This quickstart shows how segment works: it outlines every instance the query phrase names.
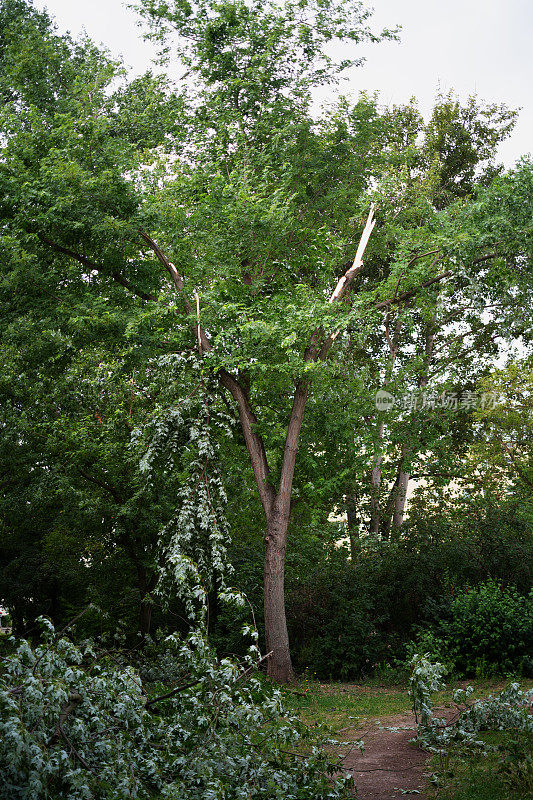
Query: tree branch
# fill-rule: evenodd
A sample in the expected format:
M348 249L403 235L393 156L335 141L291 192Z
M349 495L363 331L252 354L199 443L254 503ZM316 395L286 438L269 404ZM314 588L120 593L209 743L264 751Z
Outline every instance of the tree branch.
M374 308L384 308L392 304L396 304L416 296L421 289L426 288L436 283L453 274L452 270L446 270L433 278L423 283L415 289L408 291L397 297L397 287L394 296L390 299L376 304ZM474 259L471 263L475 265L498 257L502 254L492 253ZM440 251L434 250L419 255L410 260L409 265L419 258L439 252ZM443 255L441 253L432 263L432 267L442 259Z
M354 260L352 265L339 280L329 299L329 303L339 302L346 293L346 292L356 275L360 273L363 267L363 256L371 234L375 226L376 222L374 215L374 203L370 208L366 223L361 236ZM318 359L323 361L340 331L335 331L328 335L322 345L318 354ZM313 355L313 360L316 360L314 348L310 351Z
M245 679L256 670L264 661L269 659L273 654L273 650L263 656L259 659L255 663L248 667L236 678L235 683Z
M293 402L287 432L284 448L278 496L283 505L287 507L279 510L288 514L290 510L290 501L299 437L303 420L306 402L308 397L309 385L307 381L300 381L296 386L293 398Z
M148 699L145 703L145 708L149 708L159 702L169 698L176 694L181 692L198 684L203 678L199 678L191 682L178 686L162 695L152 698Z
M423 288L426 288L436 283L453 274L451 270L446 270L433 278L421 284L416 288L388 300L375 304L374 308L378 309L385 308L393 304L398 304L417 295Z
M110 493L114 501L118 504L122 504L123 500L120 495L114 487L106 482L100 479L93 477L80 467L76 467L79 474L88 481L96 485Z
M139 233L141 237L150 247L160 262L168 272L177 291L181 293L184 286L184 279L178 272L175 266L169 260L154 239L145 232L139 229ZM192 313L192 307L186 298L183 298L188 313Z
M363 255L376 222L374 215L374 204L371 204L366 223L361 236L354 260L352 265L339 280L335 289L329 299L330 303L336 302L342 298L346 292L350 284L363 267Z
M257 419L252 410L247 394L239 382L228 372L224 369L220 369L218 373L219 381L230 393L238 405L240 423L251 459L254 474L263 508L268 517L271 510L275 494L273 488L268 482L270 471L262 438L255 432L254 427L257 423Z
M72 745L66 737L62 728L63 722L67 719L70 714L74 712L77 707L83 700L82 696L76 692L72 692L69 696L68 702L65 702L62 707L59 715L59 719L53 734L47 743L47 747L54 745L59 739L61 735L64 737L70 746Z
M104 268L100 266L90 259L82 255L51 240L43 234L38 234L39 239L57 251L77 261L83 266L90 270L109 275L113 280L121 285L133 294L146 301L157 301L157 296L147 293L132 286L130 282L117 272L108 273Z
M180 295L183 301L185 309L188 315L193 315L194 310L192 305L183 291L184 285L184 279L177 270L173 263L167 257L163 251L151 236L140 229L139 233L141 237L150 247L160 262L168 272L177 291ZM199 344L204 353L212 350L212 346L198 319L198 324L192 324L191 329L195 337L198 338Z

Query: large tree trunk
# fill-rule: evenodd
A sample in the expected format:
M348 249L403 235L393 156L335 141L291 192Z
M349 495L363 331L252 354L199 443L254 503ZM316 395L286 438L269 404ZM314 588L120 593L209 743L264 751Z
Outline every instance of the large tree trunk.
M264 581L265 632L267 652L272 652L267 669L269 677L282 683L291 682L294 678L290 653L285 611L284 586L285 555L293 481L298 443L308 395L308 384L303 382L296 385L284 449L279 489L270 506L265 509L267 520Z
M251 407L246 385L238 381L228 373L222 370L219 375L222 384L227 388L238 403L241 425L254 473L259 494L266 516L264 586L265 634L268 653L272 652L267 663L267 675L280 682L290 682L294 677L290 655L284 600L284 577L286 544L292 492L292 487L298 444L308 393L308 383L299 382L295 389L283 454L280 482L277 494L269 481L270 472L263 440L255 430L257 419Z
M271 678L281 683L288 683L293 681L294 677L290 652L285 610L284 583L285 558L288 517L274 509L267 519L267 530L265 540L264 593L264 610L266 647L267 653L273 653L268 661L268 673Z
M250 457L259 494L267 519L265 577L265 620L267 641L274 652L268 663L268 671L271 676L283 681L289 680L292 675L284 606L284 563L291 494L297 448L308 392L308 383L303 380L297 382L284 450L279 489L277 494L269 480L271 476L264 443L255 428L257 419L251 407L248 381L241 381L222 367L218 372L219 381L230 393L237 403L242 430ZM363 270L363 256L376 221L374 217L374 206L371 205L353 262L339 280L329 299L330 304L341 302L355 278ZM139 235L146 242L168 274L189 316L193 316L193 305L183 292L184 278L152 237L144 231L139 231ZM319 328L315 331L304 354L306 364L325 359L342 328L337 328L327 333ZM212 351L213 345L200 322L199 303L197 299L196 310L196 322L189 325L200 356ZM92 269L98 269L94 262L41 236L48 245ZM145 300L158 301L156 296L133 289L118 272L111 277Z

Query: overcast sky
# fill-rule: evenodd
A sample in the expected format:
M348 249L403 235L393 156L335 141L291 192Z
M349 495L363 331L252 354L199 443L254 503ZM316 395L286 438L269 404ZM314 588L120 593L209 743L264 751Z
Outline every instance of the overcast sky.
M512 108L522 108L517 126L511 139L501 145L500 157L510 167L520 155L533 152L533 108L532 97L533 75L533 2L528 0L374 0L374 27L402 25L401 41L361 47L355 52L367 58L365 66L354 70L342 90L356 93L361 90L378 91L383 104L407 102L413 96L417 98L423 112L427 115L437 92L453 89L461 99L476 93L480 99L492 102L503 102ZM103 43L115 54L121 53L127 63L139 72L148 67L153 50L142 40L134 12L128 10L120 0L91 0L83 4L75 0L34 0L38 9L46 7L61 29L77 35L84 27L91 38Z

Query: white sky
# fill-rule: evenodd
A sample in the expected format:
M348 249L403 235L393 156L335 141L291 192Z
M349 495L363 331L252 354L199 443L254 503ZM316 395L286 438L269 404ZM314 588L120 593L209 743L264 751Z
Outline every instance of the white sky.
M352 72L349 82L343 86L343 92L378 91L383 104L407 102L413 96L417 98L422 111L427 115L438 90L445 92L451 89L463 100L474 93L487 102L503 102L512 108L523 108L513 136L501 146L500 157L509 167L523 154L533 152L533 105L531 101L533 82L533 2L528 0L383 0L375 0L374 28L402 26L401 42L358 47L355 54L367 56L366 65ZM127 64L140 72L148 67L153 50L142 40L134 12L127 9L120 0L90 0L82 4L77 0L35 0L36 7L48 9L60 28L77 35L84 27L91 38L103 43L115 54L122 54Z

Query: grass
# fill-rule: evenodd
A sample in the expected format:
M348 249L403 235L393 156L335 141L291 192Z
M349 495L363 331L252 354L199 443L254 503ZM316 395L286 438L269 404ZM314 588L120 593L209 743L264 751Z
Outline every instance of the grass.
M324 683L302 679L296 686L284 690L285 703L293 710L299 713L303 721L311 725L325 724L336 730L359 724L369 719L405 713L411 709L406 687L385 687L346 683Z
M533 796L533 741L531 735L508 732L493 732L481 736L488 743L498 749L486 756L462 753L459 749L453 750L443 758L436 755L432 760L433 768L439 776L438 783L434 790L434 797L439 800L512 800L531 800Z
M303 678L296 685L282 690L287 706L299 714L306 724L315 725L324 724L336 730L363 723L368 720L408 713L411 709L407 685L386 685L372 680L361 683L330 683ZM474 692L471 699L476 699L502 690L508 681L500 679L477 679L470 681L454 681L444 691L436 693L433 698L435 707L451 707L453 703L453 693L458 688L473 684ZM522 685L529 687L533 681L521 681Z

